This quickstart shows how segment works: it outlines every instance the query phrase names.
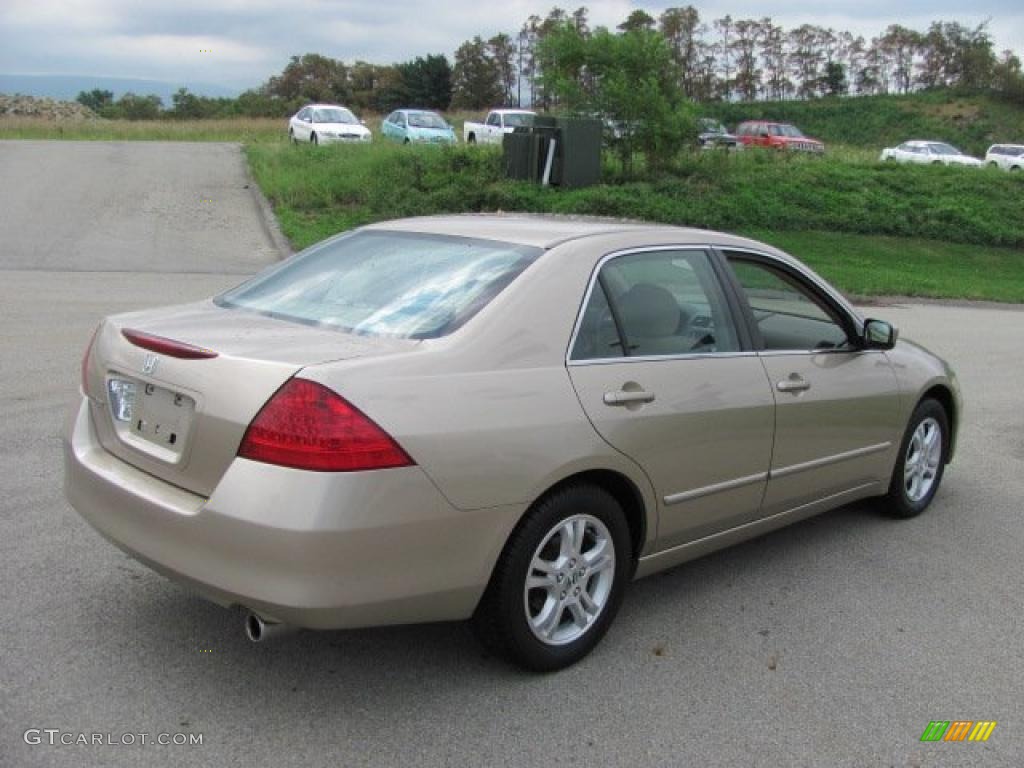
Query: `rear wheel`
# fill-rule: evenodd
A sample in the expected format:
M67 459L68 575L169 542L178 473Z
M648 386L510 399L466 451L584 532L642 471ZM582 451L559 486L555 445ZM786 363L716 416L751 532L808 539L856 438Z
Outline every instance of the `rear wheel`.
M476 139L475 134L471 133L468 137L467 139L467 143L470 144L476 144Z
M919 515L929 506L937 491L943 475L949 444L949 418L943 406L934 399L925 399L918 404L908 424L886 498L886 510L892 517L907 518Z
M318 136L315 132L311 134L310 142L315 145L319 144Z
M616 614L633 565L629 529L622 508L610 494L595 485L572 485L557 491L541 500L522 522L507 543L473 621L478 636L488 648L534 671L553 671L573 664L591 651L607 631Z

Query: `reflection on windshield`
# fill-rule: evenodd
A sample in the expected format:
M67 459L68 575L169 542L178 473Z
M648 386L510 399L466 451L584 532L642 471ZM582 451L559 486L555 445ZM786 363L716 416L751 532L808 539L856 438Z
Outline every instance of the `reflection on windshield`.
M948 155L957 155L962 154L956 148L950 145L942 143L932 143L928 145L932 151L937 154Z
M456 329L480 310L540 254L540 249L498 242L394 232L372 231L357 233L317 246L215 299L220 306L244 308L280 318L364 334L423 339L442 336Z

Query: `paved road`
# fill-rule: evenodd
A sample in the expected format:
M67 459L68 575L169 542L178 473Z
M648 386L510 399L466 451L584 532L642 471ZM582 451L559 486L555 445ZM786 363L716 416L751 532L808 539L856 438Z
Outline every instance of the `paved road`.
M237 280L234 276L181 272L171 260L163 273L68 271L89 264L85 251L50 263L51 271L18 271L25 264L2 251L0 278L0 576L0 766L420 765L791 766L1019 766L1024 749L1024 656L1021 638L1024 466L1020 311L934 306L873 307L872 314L894 319L905 333L945 353L959 371L969 408L959 454L932 509L918 520L896 523L880 517L870 503L837 511L633 585L616 625L592 657L562 674L535 678L483 657L465 626L447 625L298 635L257 647L243 639L239 617L206 603L128 559L79 520L62 499L59 433L75 389L81 350L97 318L108 312L205 296ZM203 733L203 746L29 746L22 739L26 728L56 728L68 733ZM999 720L988 744L921 744L918 739L930 719ZM251 217L240 231L224 231L204 259L208 269L246 237L264 245L259 223ZM121 147L125 175L144 167L161 145ZM21 208L39 210L30 226L40 233L63 226L54 209L19 201ZM121 267L166 244L151 232ZM139 210L131 228L159 228L164 214ZM236 150L213 148L228 177L237 172ZM0 245L17 238L22 223L0 225ZM71 164L76 145L58 145ZM225 271L240 264L229 254Z
M4 268L92 271L251 273L277 256L277 250L263 223L255 188L248 177L245 160L237 145L187 142L108 142L0 141L0 258Z

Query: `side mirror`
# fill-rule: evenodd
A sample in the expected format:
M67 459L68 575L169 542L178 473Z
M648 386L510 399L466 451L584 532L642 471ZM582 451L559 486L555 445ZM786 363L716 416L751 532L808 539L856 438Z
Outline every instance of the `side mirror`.
M875 319L867 319L864 324L863 331L863 339L865 347L871 349L892 349L895 345L898 335L898 329L886 321Z

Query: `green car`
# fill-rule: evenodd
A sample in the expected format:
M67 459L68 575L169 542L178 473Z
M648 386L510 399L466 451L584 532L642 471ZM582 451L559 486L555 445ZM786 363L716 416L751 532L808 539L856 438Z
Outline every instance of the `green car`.
M389 114L382 122L382 134L385 138L406 144L415 143L440 144L455 144L457 140L454 130L440 115L432 111L408 109L400 109Z

